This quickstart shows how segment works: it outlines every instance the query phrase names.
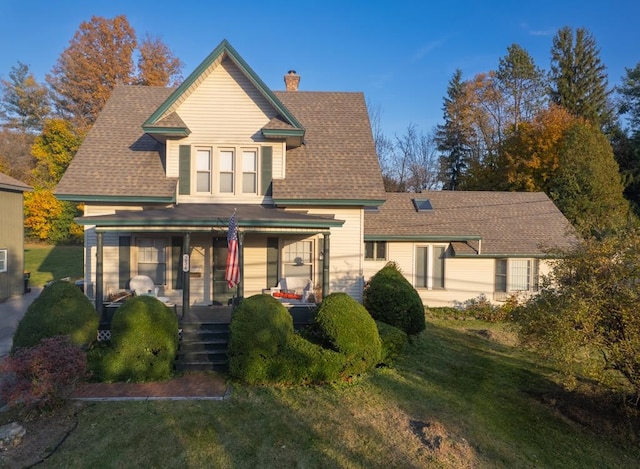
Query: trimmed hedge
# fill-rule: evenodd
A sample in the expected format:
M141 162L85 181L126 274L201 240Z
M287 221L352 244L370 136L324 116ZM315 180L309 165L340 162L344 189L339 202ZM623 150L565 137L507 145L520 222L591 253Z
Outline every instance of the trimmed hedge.
M12 353L21 348L36 346L42 339L65 335L69 337L72 343L85 348L96 340L99 321L99 316L91 302L75 284L64 281L55 281L47 286L28 308L22 319L19 323L13 337Z
M107 351L93 365L96 378L103 381L127 381L140 382L167 379L172 376L174 363L178 347L178 320L173 311L156 298L149 296L136 296L126 301L116 310L111 325L111 349Z
M377 320L376 322L382 345L382 363L388 364L402 354L408 342L408 335L402 330Z
M379 334L374 320L363 306L345 293L331 293L325 298L319 307L313 323L313 329L317 332L316 336L324 346L344 356L345 366L342 373L346 377L361 374L373 368L381 361L381 343Z
M395 263L389 262L369 280L365 286L363 302L364 306L374 319L388 324L398 328L410 335L418 334L426 328L425 313L424 306L418 293L402 274Z

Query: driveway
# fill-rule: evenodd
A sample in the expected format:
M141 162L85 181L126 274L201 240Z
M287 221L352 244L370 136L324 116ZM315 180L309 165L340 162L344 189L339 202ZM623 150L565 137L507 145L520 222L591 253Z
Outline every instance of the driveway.
M42 290L42 287L32 287L31 292L17 297L10 298L4 302L0 303L0 358L4 357L10 352L12 345L12 338L17 326L27 309L34 299L38 297Z

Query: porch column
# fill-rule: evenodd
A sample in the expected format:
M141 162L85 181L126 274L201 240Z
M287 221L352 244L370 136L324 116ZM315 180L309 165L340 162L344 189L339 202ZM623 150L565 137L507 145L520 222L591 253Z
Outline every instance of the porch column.
M234 308L240 302L243 297L244 289L244 255L243 251L244 245L244 233L238 231L238 254L239 276L239 281L237 285L237 291L236 293L237 299L234 305Z
M95 297L95 304L96 310L100 318L102 319L103 309L103 257L104 233L96 230L97 241L96 250L96 274Z
M190 232L186 232L184 235L183 244L183 266L182 270L183 278L182 319L187 320L189 319L190 301Z
M329 294L329 282L330 260L330 233L323 233L323 253L322 276L322 295L323 301Z

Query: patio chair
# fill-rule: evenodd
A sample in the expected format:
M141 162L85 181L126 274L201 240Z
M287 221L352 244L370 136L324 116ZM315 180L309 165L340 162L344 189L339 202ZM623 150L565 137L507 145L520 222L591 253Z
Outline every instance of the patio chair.
M131 278L129 282L130 289L134 291L136 295L140 296L142 295L153 296L158 297L159 287L155 287L153 280L149 277L145 275L138 275Z

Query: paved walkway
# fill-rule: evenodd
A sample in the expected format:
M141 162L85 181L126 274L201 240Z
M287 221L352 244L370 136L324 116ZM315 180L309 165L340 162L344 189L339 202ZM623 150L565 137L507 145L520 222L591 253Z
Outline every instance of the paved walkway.
M85 383L79 386L72 397L74 399L88 401L116 401L139 400L224 400L230 396L231 388L226 384L224 376L211 372L193 372L166 381L146 383Z
M0 358L5 356L10 352L12 345L12 338L17 326L27 309L34 299L38 297L42 290L42 287L32 287L31 292L20 296L10 298L5 301L0 303Z

